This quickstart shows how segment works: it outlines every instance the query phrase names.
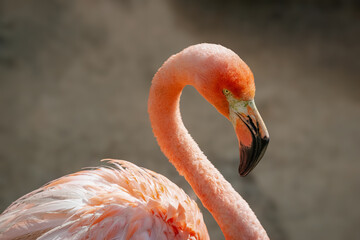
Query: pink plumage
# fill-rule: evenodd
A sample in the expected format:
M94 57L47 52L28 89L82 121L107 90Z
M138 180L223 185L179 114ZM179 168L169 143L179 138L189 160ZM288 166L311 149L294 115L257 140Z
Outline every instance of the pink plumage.
M188 197L180 188L163 176L146 169L140 168L126 161L110 160L111 166L81 171L58 179L28 194L16 201L0 215L0 239L9 240L31 239L46 240L107 239L111 240L136 239L143 240L154 239L210 239L201 213L195 202ZM187 85L192 85L222 114L233 123L238 139L241 154L239 172L244 177L254 168L263 155L269 140L268 132L256 108L254 100L255 88L253 75L249 67L232 51L219 45L209 44L199 44L190 47L169 58L154 76L149 96L148 109L153 130L161 149L178 171L189 183L203 204L211 213L219 225L226 239L248 240L253 239L268 239L266 232L247 203L232 187L206 157L187 131L181 119L179 104L182 89Z
M83 171L63 177L53 181L39 189L28 194L13 203L2 215L0 219L0 239L110 239L208 239L207 231L203 221L202 215L195 202L186 195L183 190L163 176L125 161L115 160L109 160L112 166Z

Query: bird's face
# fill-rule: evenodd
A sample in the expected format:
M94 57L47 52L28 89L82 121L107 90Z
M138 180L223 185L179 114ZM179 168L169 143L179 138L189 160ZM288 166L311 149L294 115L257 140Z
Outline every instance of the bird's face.
M269 135L265 125L256 107L254 99L244 100L236 98L228 89L222 89L228 103L228 107L229 111L228 116L234 127L239 142L240 156L239 174L242 176L246 176L254 168L264 155L269 141Z
M269 135L266 127L256 107L254 99L255 91L255 87L253 75L250 69L240 58L236 56L223 64L217 64L218 68L213 71L207 76L207 80L202 81L201 93L208 101L214 105L216 109L232 122L239 142L240 158L239 174L244 177L254 168L264 155L269 141Z

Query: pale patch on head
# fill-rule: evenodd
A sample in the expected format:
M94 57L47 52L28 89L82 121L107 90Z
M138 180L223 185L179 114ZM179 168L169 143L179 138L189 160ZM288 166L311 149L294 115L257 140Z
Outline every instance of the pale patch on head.
M254 100L254 99L247 100L243 100L235 98L231 92L227 89L223 89L223 92L229 104L229 118L232 122L236 122L237 116L236 112L237 113L242 113L246 115L250 115L251 113L250 114L248 108L256 110L256 106Z

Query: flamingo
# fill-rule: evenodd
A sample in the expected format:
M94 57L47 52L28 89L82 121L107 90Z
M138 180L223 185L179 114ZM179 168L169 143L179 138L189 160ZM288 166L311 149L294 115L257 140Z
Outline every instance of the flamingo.
M269 141L269 135L254 103L255 88L253 75L249 67L232 51L222 46L204 43L191 46L172 56L164 63L153 78L149 96L148 109L153 130L161 149L178 171L187 180L202 203L211 213L219 225L226 239L269 239L264 229L247 203L232 187L206 157L187 131L181 119L179 107L180 94L186 85L191 85L223 115L233 123L238 138L240 151L239 174L245 176L254 168L263 155ZM196 203L177 186L162 175L135 165L126 161L109 159L107 166L85 170L59 178L22 197L10 205L0 216L0 239L33 239L44 240L53 239L210 239L201 213Z

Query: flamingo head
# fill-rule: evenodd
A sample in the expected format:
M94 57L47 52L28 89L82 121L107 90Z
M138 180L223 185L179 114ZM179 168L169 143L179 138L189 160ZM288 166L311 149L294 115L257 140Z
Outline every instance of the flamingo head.
M255 91L254 77L250 69L240 57L232 51L219 45L211 44L200 44L194 46L195 54L196 57L192 59L192 67L197 72L194 85L199 92L204 97L222 114L232 122L239 142L240 158L239 175L246 176L254 168L264 155L269 141L269 135L266 127L257 109L254 101Z

